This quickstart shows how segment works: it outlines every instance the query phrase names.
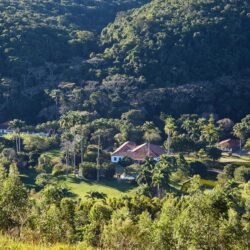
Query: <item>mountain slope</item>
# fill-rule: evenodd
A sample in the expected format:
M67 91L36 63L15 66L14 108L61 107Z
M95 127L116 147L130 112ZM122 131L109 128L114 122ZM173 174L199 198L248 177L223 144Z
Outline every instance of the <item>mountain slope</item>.
M187 1L155 0L150 3L138 9L119 16L113 23L103 30L101 38L102 42L106 49L103 56L112 63L112 67L117 71L129 74L144 75L149 80L162 85L173 83L185 83L189 81L206 80L211 80L221 76L236 73L241 74L250 69L250 62L249 58L250 54L250 2L245 0L227 1L229 0L195 0Z
M75 80L81 79L86 74L82 61L87 58L91 51L99 51L98 41L99 33L108 23L113 21L116 15L119 11L123 11L140 6L149 0L86 0L82 1L76 0L67 1L51 0L1 0L0 5L0 111L1 120L9 119L9 117L22 117L26 119L33 117L40 111L42 103L48 101L43 93L44 88L50 88L53 86L57 86L60 81Z

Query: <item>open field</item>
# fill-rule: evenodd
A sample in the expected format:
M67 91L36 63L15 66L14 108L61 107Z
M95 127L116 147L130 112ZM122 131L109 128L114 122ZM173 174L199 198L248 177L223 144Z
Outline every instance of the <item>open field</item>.
M84 198L87 193L90 192L101 192L107 194L108 197L119 197L125 195L131 195L135 193L135 191L136 187L133 185L129 183L123 181L113 180L101 180L98 184L96 181L92 181L76 178L72 175L68 176L68 177L64 175L63 176L59 176L55 178L55 182L65 185L69 188L73 196L81 198Z

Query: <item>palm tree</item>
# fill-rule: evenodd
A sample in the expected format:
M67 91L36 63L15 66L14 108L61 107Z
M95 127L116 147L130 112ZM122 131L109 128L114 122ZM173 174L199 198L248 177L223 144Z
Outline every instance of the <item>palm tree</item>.
M165 126L164 128L165 132L168 136L168 154L170 154L171 144L171 137L176 127L175 125L175 121L174 118L170 117L166 118L165 122Z
M73 140L75 139L71 136L73 135L69 133L67 133L62 136L61 147L61 149L64 153L65 154L65 158L67 170L68 172L68 168L70 164L70 159L73 154L74 156L75 146Z
M170 170L168 166L160 163L157 163L153 171L152 181L153 187L154 185L157 189L157 194L158 198L161 198L162 196L162 189L165 188L165 190L168 186L169 182L169 177L170 173L169 170Z
M249 133L249 129L248 124L241 122L243 123L237 123L233 128L233 135L239 138L240 140L240 150L242 149L242 145L246 138L248 133Z
M81 159L81 163L83 163L84 146L86 146L87 139L89 131L89 128L85 125L78 125L76 128L76 132L78 136L79 137L77 137L80 144L80 149Z
M155 141L159 141L161 140L160 131L154 124L153 122L148 122L148 121L143 124L142 128L144 132L144 136L143 136L146 141L147 141L148 147L148 155L149 157L150 142Z
M152 174L154 167L154 163L152 160L148 159L147 158L143 165L141 165L139 173L136 179L136 180L139 185L146 184L149 186L151 186L152 182Z
M218 140L220 136L220 129L214 125L216 124L215 123L213 115L211 115L209 119L207 124L205 124L202 128L202 137L207 141L210 146L215 143L219 141Z
M21 120L17 119L15 119L9 122L9 128L14 130L16 134L16 153L21 152L21 139L20 135L21 131L25 125L25 122Z

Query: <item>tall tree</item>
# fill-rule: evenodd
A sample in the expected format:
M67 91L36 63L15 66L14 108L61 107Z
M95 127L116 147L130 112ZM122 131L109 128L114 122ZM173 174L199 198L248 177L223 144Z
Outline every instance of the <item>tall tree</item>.
M148 155L149 157L150 143L154 141L159 141L161 140L160 131L154 124L153 122L148 122L148 121L143 124L142 128L144 132L144 134L143 138L147 141L148 145Z
M212 115L211 114L207 124L203 125L202 128L202 138L207 141L210 146L215 143L218 142L220 135L220 131L219 127L216 126L214 116Z
M164 129L166 134L167 134L168 138L168 154L170 154L171 148L171 137L176 127L175 125L175 121L173 117L168 117L168 119L167 117L165 121L165 125Z
M15 130L16 136L16 149L17 153L20 152L21 152L21 132L25 125L25 122L21 120L17 119L15 119L9 122L9 128Z

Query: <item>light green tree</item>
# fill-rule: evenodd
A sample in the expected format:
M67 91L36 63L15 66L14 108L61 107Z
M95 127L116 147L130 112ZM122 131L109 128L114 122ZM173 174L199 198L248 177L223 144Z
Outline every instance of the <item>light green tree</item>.
M164 130L167 135L168 139L167 140L167 146L168 154L170 154L171 150L171 138L174 131L176 127L174 118L170 116L165 120L165 125Z
M9 128L14 130L16 134L16 149L17 153L20 152L21 152L21 138L20 133L21 135L21 130L24 128L25 124L25 122L21 120L17 119L15 119L9 122Z

